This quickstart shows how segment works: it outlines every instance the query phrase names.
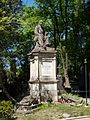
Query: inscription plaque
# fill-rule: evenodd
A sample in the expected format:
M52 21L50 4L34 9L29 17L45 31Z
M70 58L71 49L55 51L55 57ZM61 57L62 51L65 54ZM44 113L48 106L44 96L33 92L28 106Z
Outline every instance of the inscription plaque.
M42 76L52 76L52 62L43 62L42 67Z

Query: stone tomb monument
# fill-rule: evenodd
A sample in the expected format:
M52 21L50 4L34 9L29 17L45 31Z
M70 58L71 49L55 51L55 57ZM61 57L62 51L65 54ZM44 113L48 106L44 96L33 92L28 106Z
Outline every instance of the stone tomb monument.
M48 33L44 31L43 27L42 26L42 21L41 19L39 23L35 28L35 36L34 41L35 39L36 45L34 49L33 49L31 53L28 54L30 62L30 78L29 82L30 88L30 93L34 98L35 96L38 97L39 95L39 99L42 101L45 101L50 98L52 98L53 101L57 101L58 99L57 88L56 71L56 51L52 48L49 47L48 37Z

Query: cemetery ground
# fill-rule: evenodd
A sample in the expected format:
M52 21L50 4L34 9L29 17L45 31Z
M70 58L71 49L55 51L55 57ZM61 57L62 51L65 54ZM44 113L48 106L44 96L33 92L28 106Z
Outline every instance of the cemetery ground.
M85 105L81 106L70 106L70 104L68 103L62 103L64 104L56 103L42 103L42 104L41 106L37 108L37 110L28 115L25 115L19 114L17 112L17 116L16 120L59 120L65 118L63 119L73 117L84 116L88 116L89 118L90 114L90 106L88 106L86 107Z

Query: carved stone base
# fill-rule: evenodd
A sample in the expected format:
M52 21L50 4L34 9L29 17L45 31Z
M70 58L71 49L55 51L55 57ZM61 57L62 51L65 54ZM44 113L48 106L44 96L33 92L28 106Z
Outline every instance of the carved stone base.
M39 99L41 96L41 101L47 101L50 97L53 101L57 101L58 100L57 91L58 93L57 88L57 83L51 83L47 82L49 83L34 83L30 84L30 89L31 93L30 91L31 95L31 96L35 97Z
M49 48L47 47L48 50L45 50L38 48L39 49L35 48L31 53L30 55L29 53L30 63L30 78L29 82L30 86L30 94L32 94L32 96L37 96L41 97L42 100L45 100L49 98L50 97L51 97L53 101L57 101L58 100L57 87L56 72L56 52L53 48Z

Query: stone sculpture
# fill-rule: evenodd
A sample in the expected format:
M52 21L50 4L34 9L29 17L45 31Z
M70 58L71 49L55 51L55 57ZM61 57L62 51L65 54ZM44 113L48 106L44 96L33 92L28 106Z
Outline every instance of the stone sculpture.
M38 25L35 27L35 32L34 30L35 36L34 40L36 43L36 47L35 45L36 48L45 49L49 46L48 36L48 32L45 32L43 26L43 22L44 21L40 20Z

